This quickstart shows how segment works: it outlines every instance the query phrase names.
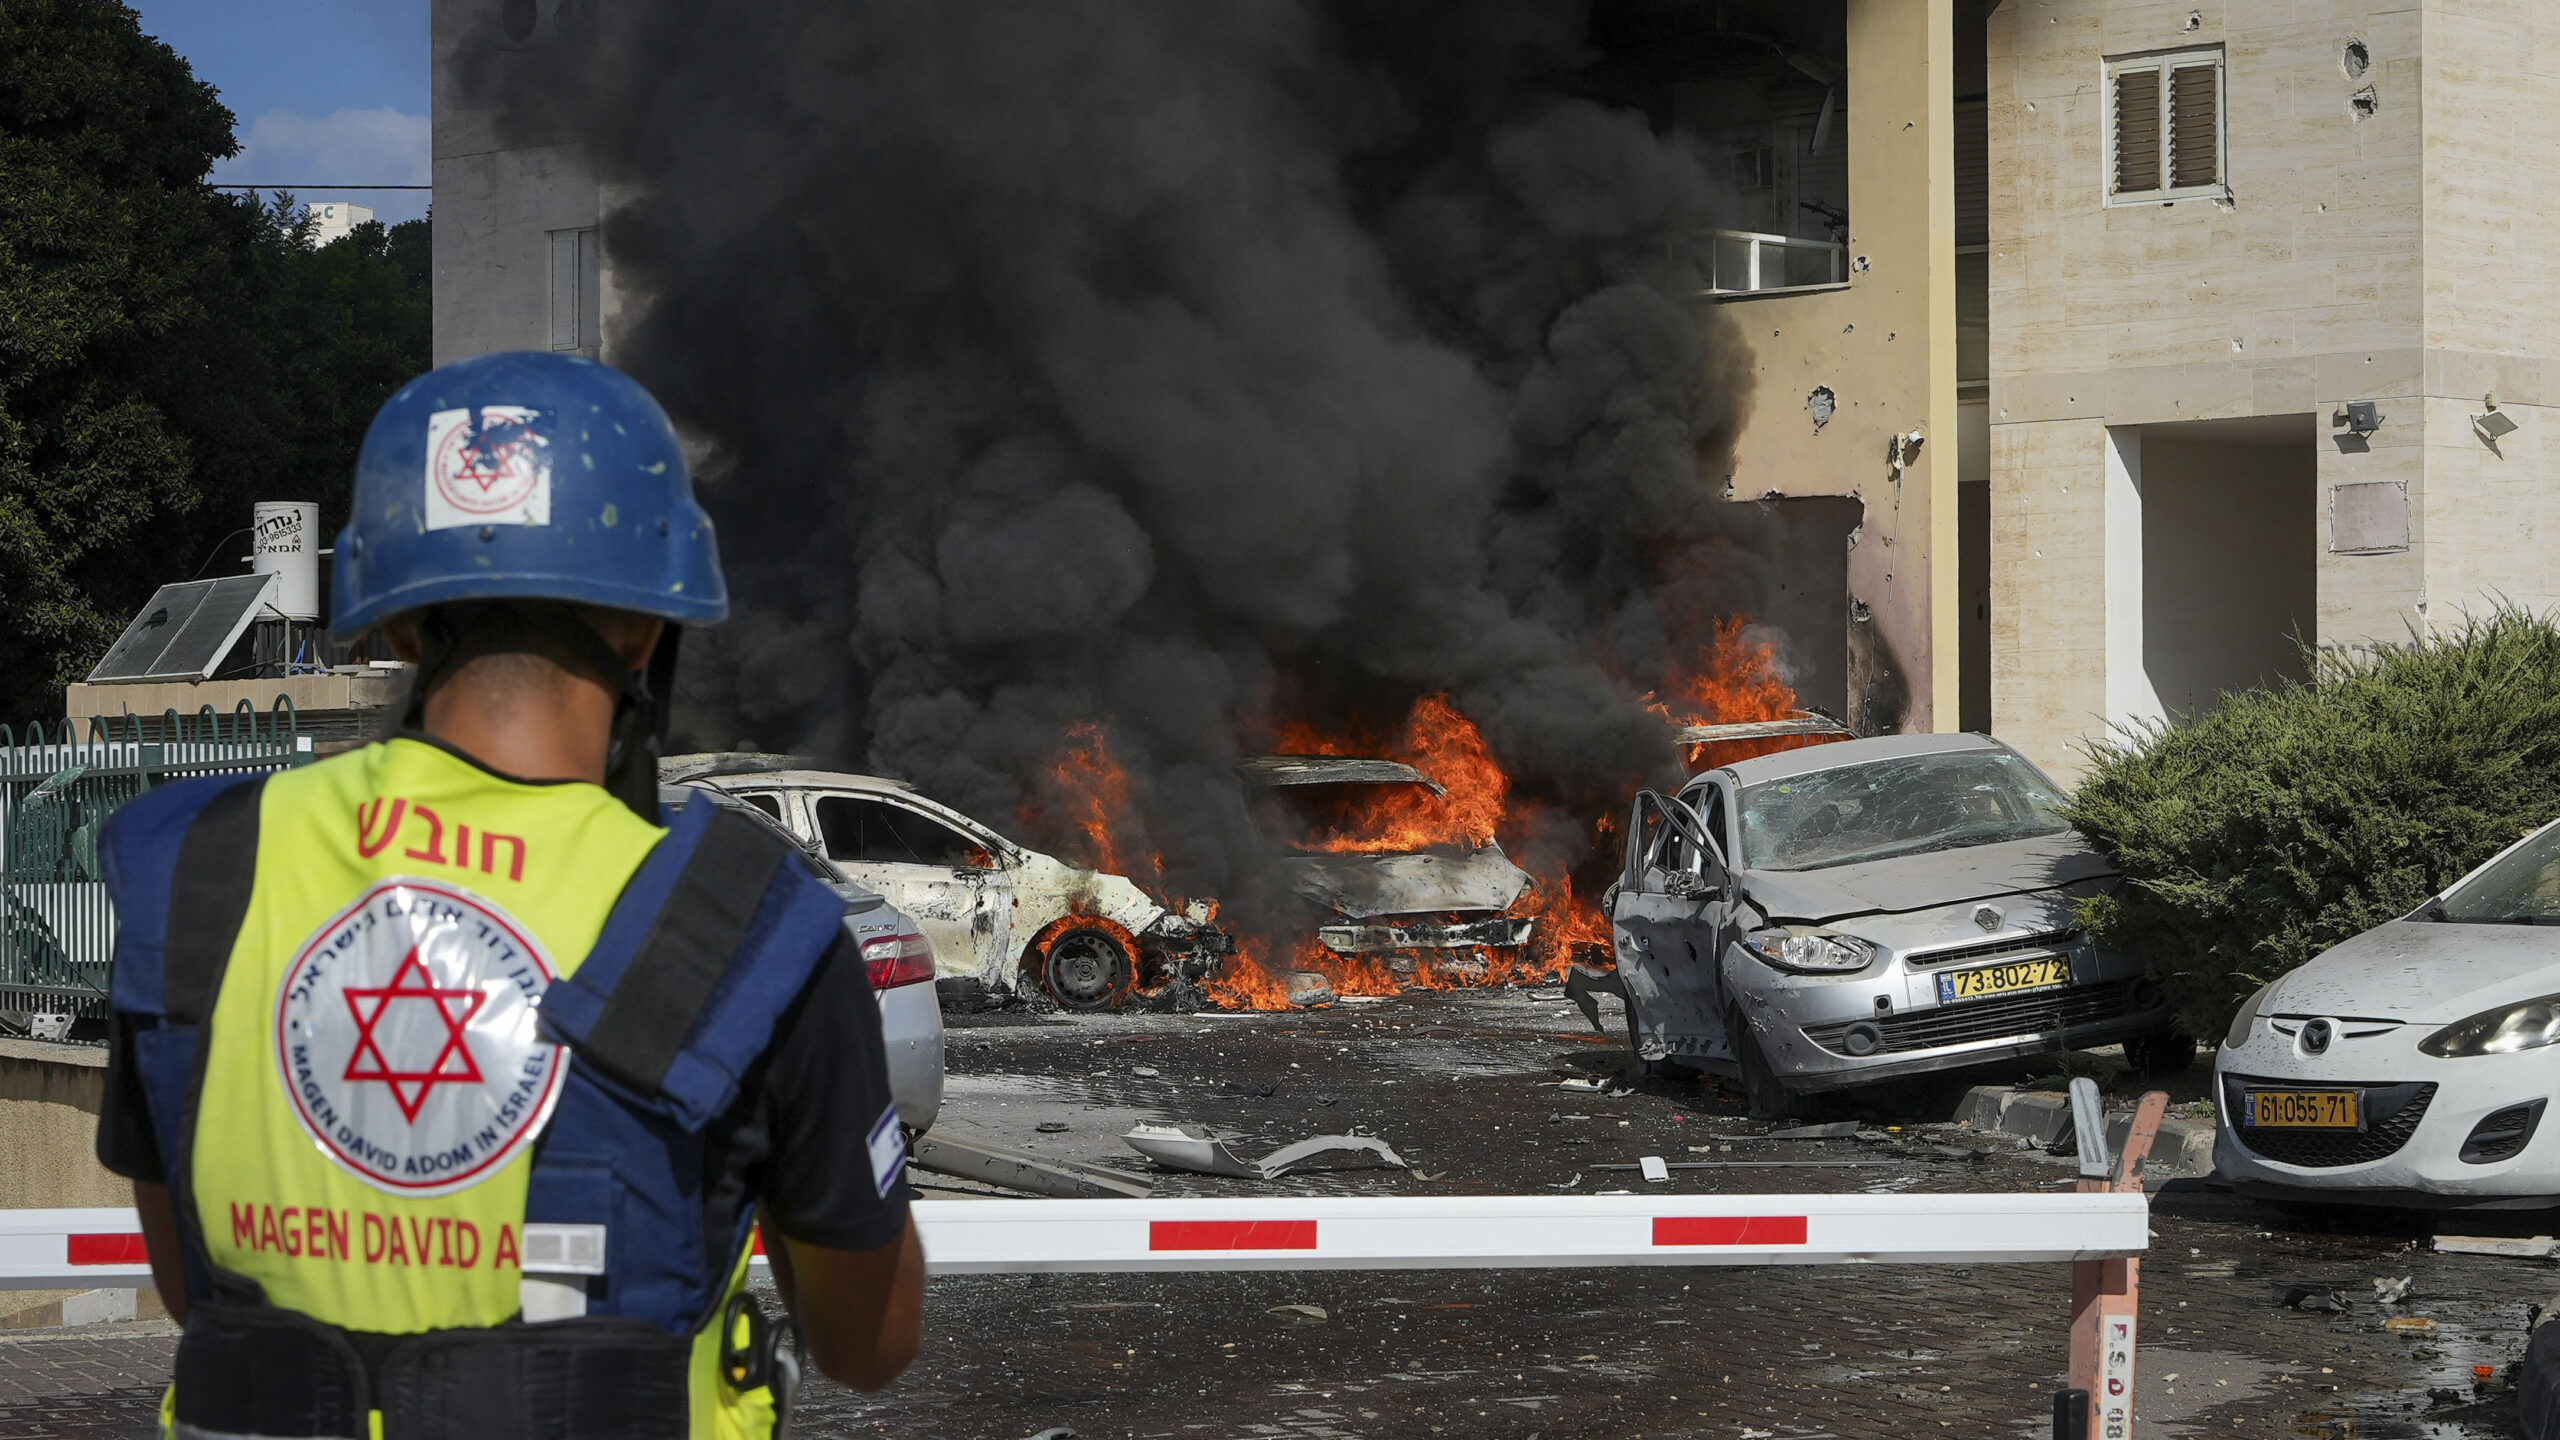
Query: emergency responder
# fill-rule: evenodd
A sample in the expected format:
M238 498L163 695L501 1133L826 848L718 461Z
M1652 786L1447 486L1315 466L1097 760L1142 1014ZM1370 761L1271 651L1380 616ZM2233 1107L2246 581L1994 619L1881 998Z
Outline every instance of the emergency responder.
M134 1184L157 1286L184 1328L163 1420L178 1436L759 1437L772 1431L797 1361L743 1287L758 1210L777 1282L819 1369L864 1389L895 1378L919 1345L923 1261L901 1186L905 1141L887 1088L879 1016L836 898L777 834L704 801L661 814L654 769L678 626L716 623L728 608L714 538L665 415L633 380L578 356L502 353L419 377L382 406L362 446L349 523L336 540L333 631L351 637L378 626L416 671L402 733L300 769L179 781L148 790L114 816L101 856L119 917L113 977L114 1041L98 1151Z

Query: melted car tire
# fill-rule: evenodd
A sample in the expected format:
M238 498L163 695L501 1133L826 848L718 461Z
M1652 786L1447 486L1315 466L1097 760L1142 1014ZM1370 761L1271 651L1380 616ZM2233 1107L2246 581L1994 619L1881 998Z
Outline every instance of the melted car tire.
M1041 986L1064 1008L1081 1011L1112 1010L1127 1001L1133 984L1132 956L1116 936L1096 926L1076 925L1050 938L1041 956Z
M1767 1059L1743 1013L1736 1009L1728 1013L1727 1026L1728 1036L1744 1088L1749 1118L1757 1120L1772 1120L1786 1117L1793 1113L1796 1096L1785 1084Z

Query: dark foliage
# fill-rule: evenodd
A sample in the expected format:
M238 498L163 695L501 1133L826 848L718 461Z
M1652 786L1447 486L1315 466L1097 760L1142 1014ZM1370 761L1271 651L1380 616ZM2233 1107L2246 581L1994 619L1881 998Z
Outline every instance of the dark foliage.
M355 449L373 410L395 385L429 363L427 225L373 226L314 250L287 196L268 204L206 188L210 165L236 151L230 113L172 50L142 33L135 13L113 0L12 0L0 9L0 717L60 713L60 685L82 675L156 585L195 574L237 572L235 539L253 499L318 499L329 524L341 517Z
M2234 695L2187 725L2139 731L2095 752L2096 766L2076 797L2074 819L2129 875L2119 893L2086 903L2082 917L2102 942L2141 955L2169 991L2189 1034L2217 1039L2240 1003L2259 986L2356 933L2412 909L2505 845L2560 814L2560 624L2505 608L2452 634L2349 657L2319 656L2312 682Z

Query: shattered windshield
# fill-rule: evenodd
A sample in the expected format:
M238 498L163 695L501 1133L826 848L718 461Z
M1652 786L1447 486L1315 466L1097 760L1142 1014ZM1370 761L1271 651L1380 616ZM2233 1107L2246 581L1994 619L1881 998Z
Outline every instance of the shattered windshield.
M1806 870L2054 834L2070 829L2062 814L2065 798L2021 758L2002 751L1970 751L1846 766L1748 786L1741 791L1741 846L1746 868L1776 870Z
M2439 905L2429 907L2429 912L2453 921L2475 923L2560 924L2560 828L2543 830L2446 893Z

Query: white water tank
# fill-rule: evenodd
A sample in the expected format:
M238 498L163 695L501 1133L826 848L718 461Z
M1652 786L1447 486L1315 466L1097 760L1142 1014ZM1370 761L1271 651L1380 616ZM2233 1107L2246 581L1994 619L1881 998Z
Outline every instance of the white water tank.
M258 502L253 505L252 550L253 573L280 576L274 607L286 620L306 624L320 619L320 598L318 566L320 511L316 502Z

